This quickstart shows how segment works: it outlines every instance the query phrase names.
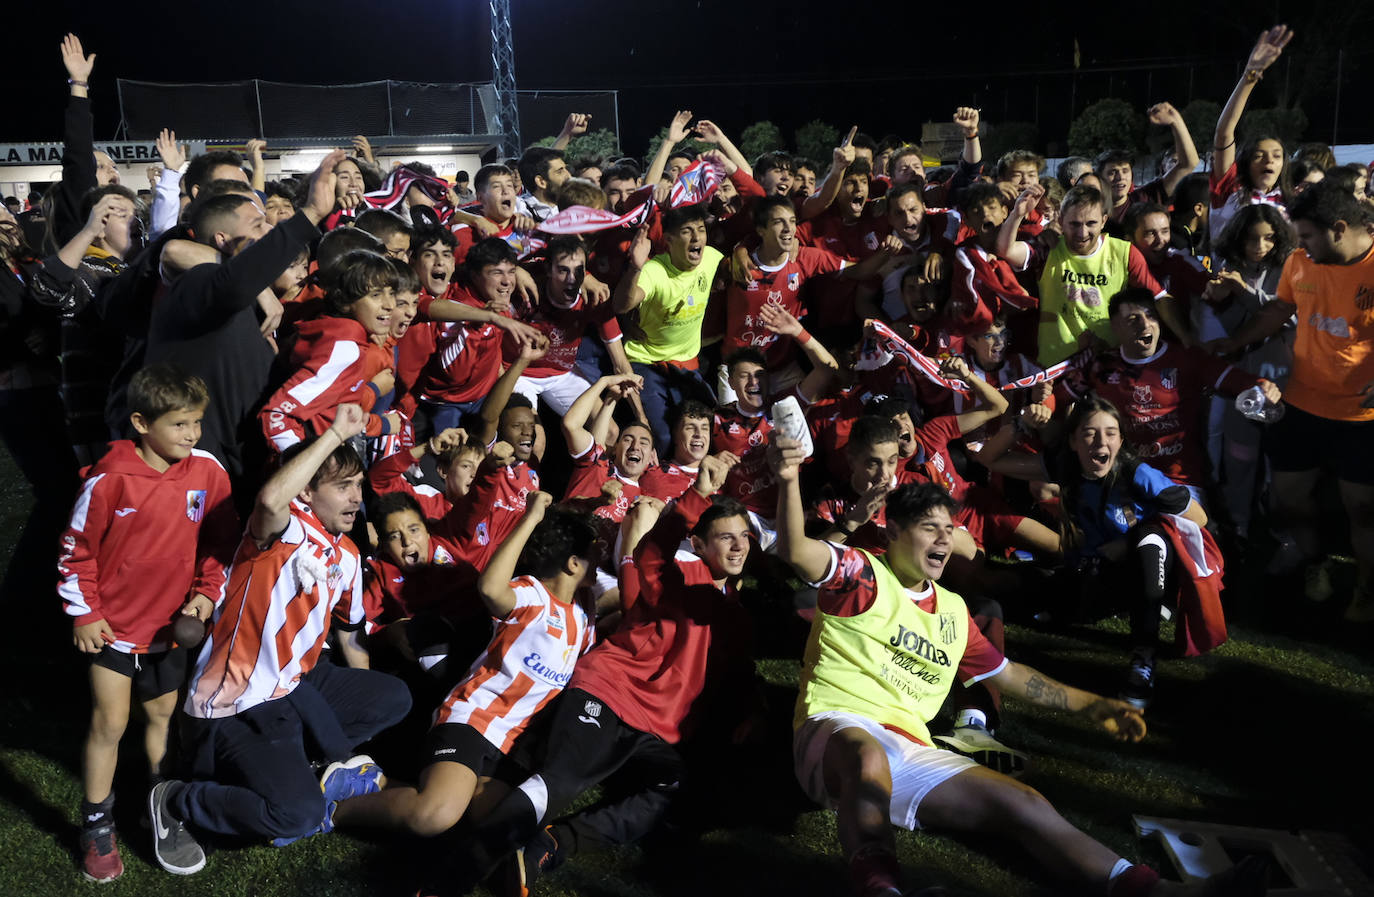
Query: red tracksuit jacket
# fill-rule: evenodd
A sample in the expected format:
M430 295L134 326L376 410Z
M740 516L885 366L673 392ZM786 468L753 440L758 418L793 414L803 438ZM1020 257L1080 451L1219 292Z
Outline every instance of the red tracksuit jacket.
M193 591L219 602L227 568L239 540L239 523L231 501L228 475L213 455L199 450L159 474L137 454L133 441L115 441L101 460L83 471L84 483L62 542L59 594L76 626L105 618L115 636L114 648L131 654L171 647L171 623Z
M259 415L264 434L278 453L305 439L322 433L330 426L339 403L353 402L370 412L380 395L370 379L382 371L392 367L391 353L371 341L364 327L352 318L325 316L298 324L298 336L291 359L296 372L273 395ZM370 413L365 432L369 436L387 435L390 431L385 418Z

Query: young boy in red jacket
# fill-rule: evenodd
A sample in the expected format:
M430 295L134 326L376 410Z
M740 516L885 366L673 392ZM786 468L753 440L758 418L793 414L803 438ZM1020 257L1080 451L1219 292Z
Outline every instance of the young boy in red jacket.
M131 378L128 394L137 441L117 440L99 462L82 472L85 479L61 546L59 595L74 623L74 644L90 657L92 715L84 752L81 850L84 877L99 882L114 880L123 870L113 825L113 782L119 742L127 725L133 691L145 708L147 719L145 741L151 776L157 781L166 747L168 726L186 670L186 646L174 645L173 620L184 614L208 622L223 588L225 567L232 557L238 529L227 474L213 455L195 449L209 395L203 381L166 364L147 367Z
M324 432L332 423L337 405L350 401L371 412L380 396L392 393L395 381L391 354L371 338L389 336L398 276L387 257L362 249L346 254L335 267L335 285L325 297L326 314L299 324L291 361L294 372L271 398L259 415L264 434L276 453ZM401 419L394 411L383 414L370 413L364 433L368 436L385 436L399 429Z

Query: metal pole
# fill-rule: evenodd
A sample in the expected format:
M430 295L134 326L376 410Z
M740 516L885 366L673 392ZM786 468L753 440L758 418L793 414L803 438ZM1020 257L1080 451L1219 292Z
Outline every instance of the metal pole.
M1339 49L1338 52L1333 121L1333 134L1331 143L1334 149L1338 142L1338 134L1341 94L1341 86L1343 71L1343 49Z
M618 101L618 96L619 90L613 91L613 99L615 122L615 128L617 152L623 152L620 136L620 125Z
M253 79L257 112L258 134L253 136L260 136L265 137L260 90L260 83L259 79Z
M392 82L389 78L386 82L386 88L387 110L388 114L387 121L387 136L391 137L395 135L391 89Z

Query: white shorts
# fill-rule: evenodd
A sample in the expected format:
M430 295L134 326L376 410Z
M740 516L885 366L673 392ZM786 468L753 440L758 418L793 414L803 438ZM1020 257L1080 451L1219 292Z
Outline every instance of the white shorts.
M580 395L592 385L580 374L575 371L570 371L562 374L546 377L519 377L513 391L529 399L537 413L540 400L558 415L563 416Z
M826 747L831 737L844 729L857 728L871 735L884 749L891 773L892 784L889 817L894 825L910 830L920 828L917 813L920 803L934 788L961 772L979 765L971 759L947 750L918 744L865 717L840 711L830 711L811 716L795 733L793 744L795 773L806 795L817 803L832 809L836 807L835 798L827 793L824 784L823 761Z

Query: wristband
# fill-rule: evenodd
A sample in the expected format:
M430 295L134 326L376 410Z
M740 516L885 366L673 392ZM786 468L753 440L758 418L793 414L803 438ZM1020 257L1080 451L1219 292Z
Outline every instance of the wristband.
M1244 73L1243 78L1246 83L1253 83L1257 82L1263 78L1263 70L1257 69L1247 69Z
M799 336L796 338L796 342L800 345L804 345L810 342L814 338L807 330L803 329Z
M978 139L980 135L980 131L975 131L973 134L964 134L964 140L969 140Z
M90 87L87 81L78 81L68 77L67 82L69 85L78 86L84 88Z

